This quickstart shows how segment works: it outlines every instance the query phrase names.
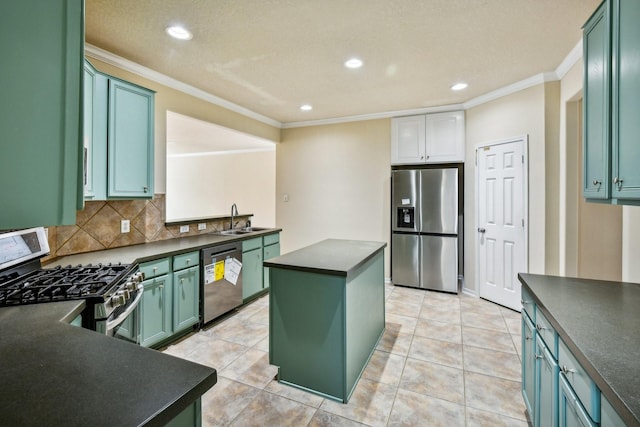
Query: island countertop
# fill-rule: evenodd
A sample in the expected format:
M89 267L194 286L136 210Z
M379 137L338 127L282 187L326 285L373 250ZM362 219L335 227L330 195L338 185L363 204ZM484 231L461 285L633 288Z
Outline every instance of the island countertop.
M61 302L1 308L0 313L0 407L2 425L93 426L163 426L179 414L216 383L218 375L214 369L68 324L86 306L84 301Z
M528 274L520 273L520 280L531 293L536 303L545 313L561 338L591 377L603 394L629 426L640 426L640 284Z
M333 239L328 239L317 243L265 261L263 266L277 268L304 271L342 276L349 276L378 252L386 247L386 243L382 242Z

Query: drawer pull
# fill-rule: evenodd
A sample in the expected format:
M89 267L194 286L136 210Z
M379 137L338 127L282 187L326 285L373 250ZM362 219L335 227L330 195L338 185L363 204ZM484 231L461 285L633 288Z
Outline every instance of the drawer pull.
M532 338L533 337L527 336L525 334L525 340L531 340Z
M157 271L158 267L154 267L152 268L154 272Z
M542 355L534 354L534 358L537 359L543 359L544 356Z
M520 299L521 305L529 304L533 301L529 301L521 299L521 301Z
M561 367L561 372L565 374L566 375L570 373L576 373L577 371L575 369L571 368L567 368L566 364Z
M539 323L538 325L537 323L536 328L539 332L543 330L546 330L547 328L543 326L542 327Z

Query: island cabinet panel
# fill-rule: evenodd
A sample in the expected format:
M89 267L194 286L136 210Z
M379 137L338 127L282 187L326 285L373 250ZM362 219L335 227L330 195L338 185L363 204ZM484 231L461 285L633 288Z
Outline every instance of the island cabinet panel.
M278 381L316 393L325 397L347 403L359 378L383 333L385 325L384 298L383 250L377 251L348 273L337 271L301 267L294 269L277 261L296 258L294 252L275 258L273 262L267 262L270 272L270 344L269 349L270 363L279 367Z
M0 198L2 205L0 212L0 229L10 229L75 224L77 209L82 209L82 175L81 96L83 88L84 4L83 0L22 0L18 1L3 1L0 13L0 53L2 60L0 75L2 82L0 109L0 128L2 132L2 142L0 150Z

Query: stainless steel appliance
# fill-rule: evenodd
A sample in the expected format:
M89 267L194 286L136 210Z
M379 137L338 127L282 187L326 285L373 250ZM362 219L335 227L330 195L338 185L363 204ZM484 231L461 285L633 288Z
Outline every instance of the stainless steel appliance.
M459 194L461 165L453 165L446 167L411 169L392 169L392 238L391 242L392 282L398 285L458 293L459 262L461 256L458 250L462 248L461 229L462 219Z
M85 299L86 307L82 314L82 326L104 334L113 336L117 334L117 328L134 312L141 298L143 274L136 271L135 266L124 264L61 266L49 269L42 269L40 259L50 251L43 227L0 234L0 307L45 303L70 300Z
M229 311L241 305L243 301L242 292L242 243L231 243L206 248L201 250L201 305L202 323L204 324Z

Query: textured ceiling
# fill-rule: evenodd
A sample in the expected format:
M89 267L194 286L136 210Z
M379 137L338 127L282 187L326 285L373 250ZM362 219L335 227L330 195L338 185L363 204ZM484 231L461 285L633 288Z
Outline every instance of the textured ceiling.
M86 42L282 123L305 121L458 104L541 73L555 70L581 38L581 27L600 2L595 0L156 0L86 0ZM194 33L192 41L179 41L170 38L164 31L167 25L181 23ZM353 55L365 61L360 70L346 70L342 63ZM470 86L461 92L450 91L450 85L463 80ZM301 112L299 106L305 103L313 104L313 111Z

